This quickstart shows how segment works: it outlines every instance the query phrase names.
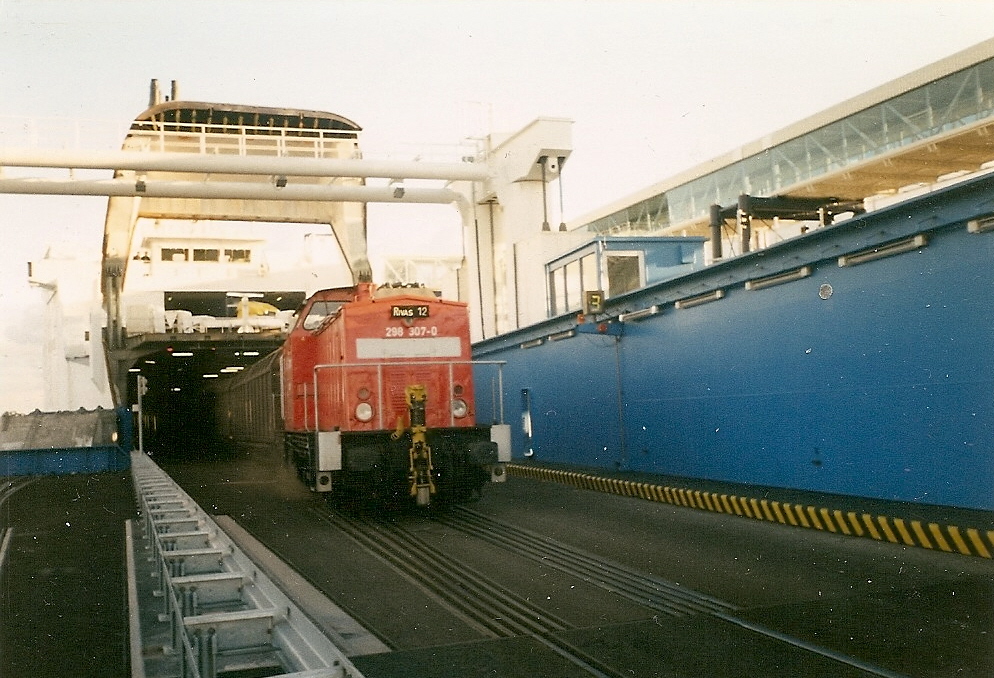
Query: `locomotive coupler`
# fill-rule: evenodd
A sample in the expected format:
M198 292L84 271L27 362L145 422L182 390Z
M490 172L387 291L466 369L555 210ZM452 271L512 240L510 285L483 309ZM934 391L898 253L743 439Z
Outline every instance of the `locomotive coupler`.
M416 498L417 506L426 506L430 503L431 495L435 494L436 490L433 479L433 468L431 456L431 447L427 444L426 431L426 406L427 396L425 387L421 385L405 387L405 394L409 409L411 428L411 446L409 450L409 467L410 495Z

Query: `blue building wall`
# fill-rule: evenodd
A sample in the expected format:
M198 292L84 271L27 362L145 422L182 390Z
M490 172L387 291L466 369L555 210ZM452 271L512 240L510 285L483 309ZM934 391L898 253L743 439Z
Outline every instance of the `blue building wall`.
M968 233L966 222L994 212L994 178L989 177L833 226L610 301L606 313L571 338L551 342L548 338L576 327L576 319L565 316L476 345L476 358L506 360L505 379L512 414L524 388L531 398L534 458L539 460L831 492L886 499L994 510L994 354L988 349L994 336L994 232ZM927 246L853 266L840 267L838 256L873 248L919 234L928 238ZM795 270L808 266L808 276L763 289L746 289L744 282ZM718 289L725 298L690 308L674 308L674 300ZM655 306L658 312L635 322L619 322L618 315ZM524 457L529 447L520 424L513 439L515 456Z
M548 341L538 348L515 349L513 358L503 367L505 394L505 421L511 424L513 453L519 458L554 459L562 456L565 444L574 456L594 465L612 465L622 454L621 414L619 399L618 344L614 336L583 335L557 341ZM475 372L478 421L488 421L489 406L487 386L486 367L480 367Z

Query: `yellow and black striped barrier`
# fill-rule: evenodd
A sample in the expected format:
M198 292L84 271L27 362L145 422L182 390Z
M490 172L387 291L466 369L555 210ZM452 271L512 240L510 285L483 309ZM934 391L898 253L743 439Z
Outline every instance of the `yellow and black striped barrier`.
M879 515L719 493L633 481L528 465L510 464L508 470L510 474L526 478L569 485L579 488L777 523L917 547L992 559L994 550L994 531Z

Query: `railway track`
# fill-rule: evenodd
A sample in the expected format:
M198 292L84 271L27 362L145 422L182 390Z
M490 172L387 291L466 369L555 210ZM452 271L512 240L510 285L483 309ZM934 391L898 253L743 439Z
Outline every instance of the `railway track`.
M595 556L519 527L495 520L464 507L455 507L451 514L442 518L440 522L467 534L587 581L649 609L674 616L684 616L692 614L708 614L752 632L824 657L872 675L890 678L904 678L902 675L850 656L780 632L747 620L736 614L737 608L729 603L659 578L635 571L608 559Z
M328 509L314 507L313 512L322 521L338 529L404 575L481 635L495 639L522 636L531 636L584 670L585 675L612 677L625 675L561 637L574 626L438 549L403 522L389 523L340 514ZM901 674L749 621L738 614L737 606L669 581L637 571L522 528L491 518L463 506L432 516L435 523L583 581L646 609L648 613L678 617L708 615L759 635L839 663L869 676L901 678Z
M586 553L533 532L492 519L470 509L456 507L451 514L441 517L438 522L466 534L588 582L648 609L673 616L681 616L700 613L726 614L736 610L733 605L668 581L635 571L615 562Z
M493 639L526 636L534 638L590 675L602 678L620 678L623 674L599 663L596 659L559 637L560 633L571 628L570 624L529 601L516 595L484 575L449 557L404 527L379 523L315 508L313 513L321 520L341 531L402 573L482 635Z

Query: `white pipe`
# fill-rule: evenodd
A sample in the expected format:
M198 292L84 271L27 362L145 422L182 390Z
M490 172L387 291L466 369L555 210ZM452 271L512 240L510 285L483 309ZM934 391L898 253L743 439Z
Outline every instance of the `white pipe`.
M0 149L0 166L19 167L92 169L242 174L336 177L367 177L397 179L430 179L454 181L482 181L491 177L487 166L482 164L353 159L220 155L190 153L117 151L71 151L31 149Z
M413 203L451 203L460 199L460 195L451 189L390 186L379 187L302 184L289 184L281 189L271 183L229 182L158 181L127 179L83 180L59 180L35 178L0 179L0 194L80 195L118 197L229 199L292 201Z

